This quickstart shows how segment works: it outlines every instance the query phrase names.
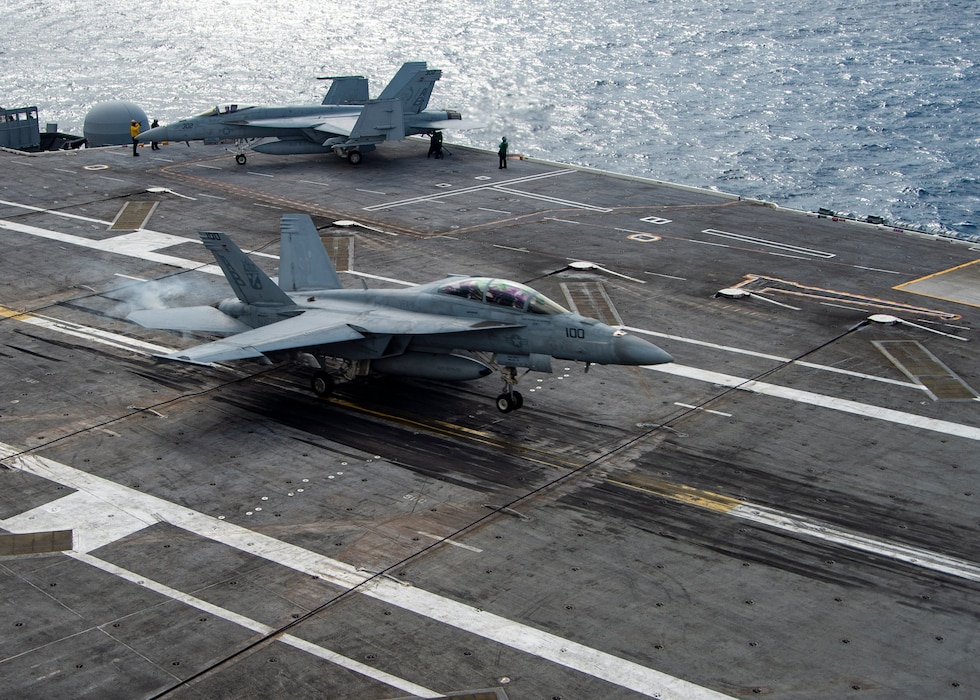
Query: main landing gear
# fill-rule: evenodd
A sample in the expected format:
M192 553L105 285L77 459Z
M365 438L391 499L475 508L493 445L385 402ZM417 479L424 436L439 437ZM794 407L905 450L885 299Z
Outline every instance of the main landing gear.
M314 393L319 397L324 398L328 397L333 393L335 386L335 380L327 371L320 370L315 372L311 378L311 387Z

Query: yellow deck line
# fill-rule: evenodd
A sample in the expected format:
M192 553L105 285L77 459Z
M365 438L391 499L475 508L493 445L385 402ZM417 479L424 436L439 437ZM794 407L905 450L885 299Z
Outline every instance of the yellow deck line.
M631 474L625 479L607 479L607 482L650 493L664 497L668 499L722 513L729 513L736 507L745 504L741 500L716 493L639 474Z

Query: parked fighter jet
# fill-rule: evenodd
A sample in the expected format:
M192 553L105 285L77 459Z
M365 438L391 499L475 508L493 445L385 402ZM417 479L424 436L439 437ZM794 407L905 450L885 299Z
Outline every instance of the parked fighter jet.
M602 364L645 365L671 362L673 358L657 346L624 331L571 312L524 284L488 277L452 276L412 288L391 290L344 289L309 215L288 214L281 217L280 272L277 285L222 232L200 232L203 243L212 252L237 297L209 306L134 311L127 318L145 327L232 334L228 337L159 357L198 365L257 357L265 361L296 360L317 368L311 383L315 394L329 395L337 378L347 380L373 373L455 381L478 379L500 370L505 389L495 400L499 410L506 413L523 406L523 398L516 388L519 368L550 373L552 358ZM458 353L473 352L478 358Z
M356 165L364 152L374 150L380 142L403 140L407 135L428 134L445 128L475 128L481 125L473 121L463 120L459 112L426 110L435 82L441 78L441 70L428 70L425 62L409 62L404 64L376 100L368 100L368 81L362 75L325 78L334 81L320 105L288 106L247 106L234 104L211 108L195 116L145 131L136 138L140 142L183 141L200 140L210 143L235 140L237 161L240 165L246 162L246 149L277 155L328 153L332 151ZM254 140L271 138L255 145L250 145Z

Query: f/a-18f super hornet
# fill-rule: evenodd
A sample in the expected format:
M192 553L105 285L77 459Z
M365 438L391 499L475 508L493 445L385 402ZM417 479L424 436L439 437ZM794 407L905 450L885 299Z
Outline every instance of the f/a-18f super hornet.
M501 412L509 412L524 405L522 396L516 389L519 368L550 373L552 358L594 364L648 365L672 362L671 356L660 348L623 330L571 312L525 284L489 277L454 276L406 289L344 289L309 215L288 214L281 217L281 243L278 285L256 266L223 232L200 232L203 243L212 252L237 297L208 306L133 311L127 318L145 327L186 331L206 331L231 336L158 357L197 365L252 358L268 361L294 360L317 368L311 383L315 394L329 395L336 379L349 380L372 373L453 381L478 379L499 370L505 386L495 403Z
M245 164L247 149L277 155L335 153L356 165L364 152L374 150L381 142L403 140L407 135L428 134L447 128L475 128L482 125L463 118L456 110L426 110L435 82L441 78L441 70L428 69L425 62L409 62L404 64L377 99L368 99L368 80L360 75L325 78L334 81L320 105L290 106L249 106L234 104L211 108L197 115L145 131L136 138L140 142L204 140L207 144L235 140L237 163Z

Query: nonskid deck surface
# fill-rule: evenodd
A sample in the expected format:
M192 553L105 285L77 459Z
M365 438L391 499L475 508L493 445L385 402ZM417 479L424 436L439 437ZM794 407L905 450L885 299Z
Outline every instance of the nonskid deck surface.
M724 195L514 158L501 170L494 155L451 146L445 160L427 160L424 141L385 145L355 168L333 157L251 155L243 167L221 148L170 143L161 150L102 149L29 157L0 152L0 231L3 235L0 403L0 582L0 693L5 697L340 697L378 699L459 694L473 698L967 697L980 691L976 654L980 607L980 412L976 355L980 250L961 243L801 214ZM154 363L152 355L200 343L205 336L146 330L123 319L135 308L205 304L231 295L196 233L224 230L270 274L276 274L281 214L310 213L347 286L398 287L457 273L516 279L581 312L647 337L675 357L675 363L636 369L554 362L555 373L523 376L524 408L505 415L493 408L497 377L462 384L374 379L343 385L329 401L312 395L306 368L245 362L208 368Z

